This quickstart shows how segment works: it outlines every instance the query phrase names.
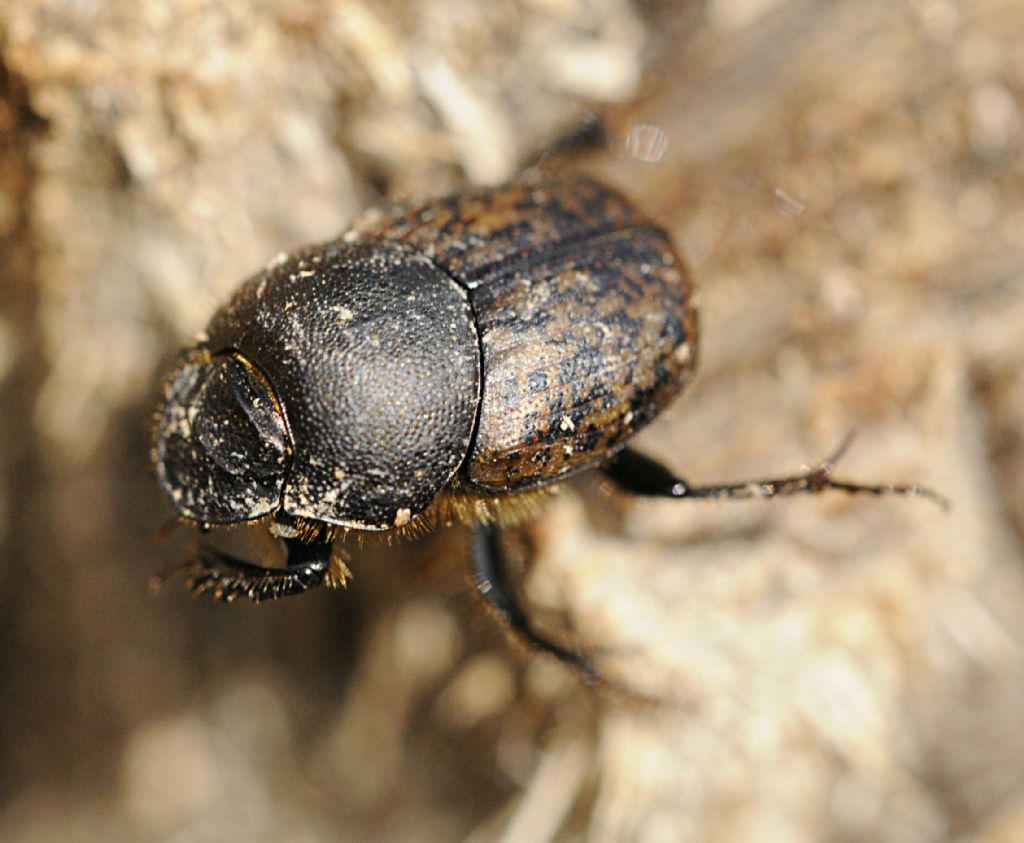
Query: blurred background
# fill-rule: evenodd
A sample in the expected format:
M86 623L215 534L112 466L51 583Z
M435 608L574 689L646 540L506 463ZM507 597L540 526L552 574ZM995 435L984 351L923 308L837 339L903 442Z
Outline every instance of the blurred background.
M1010 841L1024 840L1024 141L1024 6L1017 0L265 0L259 1L7 0L0 9L0 841L34 841L594 841L736 843ZM590 478L567 487L541 519L510 536L525 591L543 624L584 644L614 681L666 703L641 706L586 690L564 669L509 642L474 598L466 570L466 533L455 528L411 544L353 547L351 586L257 607L191 599L177 580L150 595L148 579L187 555L196 538L183 528L158 547L150 538L172 513L150 471L148 422L162 369L239 282L280 250L334 235L381 197L419 196L508 179L526 169L591 172L622 188L674 234L700 285L702 356L697 383L639 442L696 483L791 473L827 454L854 428L859 435L839 472L854 479L927 482L954 499L950 513L921 500L821 497L768 503L631 502ZM274 553L271 540L254 529L224 539L254 556Z

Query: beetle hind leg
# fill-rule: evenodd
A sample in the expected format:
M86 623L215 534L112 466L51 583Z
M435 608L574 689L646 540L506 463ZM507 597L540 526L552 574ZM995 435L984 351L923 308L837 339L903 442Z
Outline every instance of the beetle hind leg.
M834 453L802 474L785 477L757 479L733 483L694 485L675 475L660 463L629 448L623 450L603 468L605 475L622 490L633 494L652 497L741 499L782 497L798 494L818 494L832 489L850 494L864 494L878 496L896 495L926 498L946 509L950 506L946 498L928 487L916 484L868 484L851 482L834 477L835 465L845 452L853 438L849 435Z
M533 649L550 654L576 671L587 685L596 685L603 682L602 676L583 653L555 642L536 629L519 599L511 580L508 563L498 528L492 524L476 524L471 527L472 563L475 585L478 592L496 612L503 623L513 634Z
M298 539L289 539L285 541L288 552L287 567L265 567L240 560L209 546L201 546L196 558L180 568L193 595L209 594L223 602L233 602L242 596L256 603L302 593L322 584L332 586L343 585L350 574L344 563L333 554L331 541L306 542Z

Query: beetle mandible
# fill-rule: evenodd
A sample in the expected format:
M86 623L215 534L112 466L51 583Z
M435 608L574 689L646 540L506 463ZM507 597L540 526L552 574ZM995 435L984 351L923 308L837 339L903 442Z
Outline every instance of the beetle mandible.
M833 459L796 476L698 487L628 447L630 437L651 422L688 383L697 364L698 322L689 275L665 231L612 189L591 178L512 184L368 212L341 238L279 257L245 283L213 317L197 345L183 352L166 381L152 449L158 482L182 519L205 529L264 521L287 548L287 566L263 568L204 546L186 569L193 591L230 601L242 595L257 602L344 582L348 570L331 550L336 533L352 531L401 531L458 518L470 525L473 569L478 590L517 634L596 680L599 674L583 655L551 640L535 627L511 584L498 529L531 512L542 491L586 469L600 469L620 489L640 495L692 498L770 497L835 489L856 493L938 496L919 485L855 484L832 477Z

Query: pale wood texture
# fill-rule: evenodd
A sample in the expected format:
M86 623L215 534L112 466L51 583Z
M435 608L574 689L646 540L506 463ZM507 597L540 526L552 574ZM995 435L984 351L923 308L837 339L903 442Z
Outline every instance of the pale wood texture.
M2 3L0 7L3 320L0 324L2 502L0 698L0 839L412 841L790 843L1022 839L1024 794L1024 382L1021 375L1024 275L1024 10L1018 0L710 0L706 3L533 2L283 3ZM621 187L673 233L700 290L701 368L691 390L640 442L695 482L787 473L830 452L852 427L859 435L841 470L855 478L926 481L954 499L950 514L921 501L830 498L697 505L612 498L599 482L577 484L511 546L534 553L525 588L548 627L572 629L616 681L677 704L638 708L582 690L559 666L515 652L475 606L463 577L464 537L455 530L403 547L353 547L353 585L272 606L227 608L188 600L176 582L148 598L145 579L186 550L189 537L155 550L147 537L169 512L148 471L146 423L160 367L234 285L280 249L334 234L381 189L421 194L509 176L588 111L601 111L608 138L598 149L546 155L543 167L591 171ZM271 552L256 534L227 537L250 552Z

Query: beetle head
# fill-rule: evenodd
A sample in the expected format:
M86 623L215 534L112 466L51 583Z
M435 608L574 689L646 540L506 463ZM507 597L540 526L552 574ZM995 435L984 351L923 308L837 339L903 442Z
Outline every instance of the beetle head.
M202 346L184 353L164 386L164 402L157 415L154 458L159 483L181 516L203 524L222 525L253 521L278 510L292 448L287 424L281 405L265 375L241 354L230 351L214 355Z

